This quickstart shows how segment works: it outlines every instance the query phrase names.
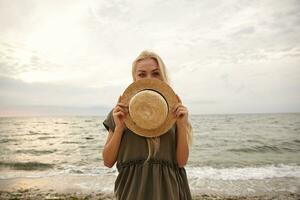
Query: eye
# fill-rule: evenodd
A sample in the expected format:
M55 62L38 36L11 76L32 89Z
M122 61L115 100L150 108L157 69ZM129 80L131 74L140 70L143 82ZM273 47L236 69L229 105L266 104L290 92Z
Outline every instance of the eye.
M160 75L159 72L154 72L153 75L155 76L159 76Z
M143 73L137 75L140 77L145 77L145 74Z

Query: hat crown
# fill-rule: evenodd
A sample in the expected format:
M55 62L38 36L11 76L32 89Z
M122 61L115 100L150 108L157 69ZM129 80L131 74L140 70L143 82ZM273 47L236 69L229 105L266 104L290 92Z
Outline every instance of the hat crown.
M156 79L140 79L130 84L126 89L122 95L121 102L124 104L129 106L129 112L126 116L125 121L126 127L132 131L132 132L145 137L157 137L168 132L175 123L176 121L173 114L170 110L178 103L178 99L175 93L170 86L166 83L160 80ZM148 102L154 102L150 104ZM139 115L138 113L142 113Z
M132 97L129 103L129 113L134 123L141 128L149 130L151 130L155 129L159 127L164 123L167 118L168 112L168 105L166 101L162 95L156 91L147 89L146 89L139 92Z

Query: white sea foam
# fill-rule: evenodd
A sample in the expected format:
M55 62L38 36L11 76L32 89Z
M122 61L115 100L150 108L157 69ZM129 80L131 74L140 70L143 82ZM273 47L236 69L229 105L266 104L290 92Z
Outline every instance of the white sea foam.
M66 165L62 165L58 168L60 169L55 169L44 171L35 171L13 170L3 170L0 175L0 179L22 178L40 178L54 176L66 175L81 176L117 176L118 173L116 167L109 168L101 166L84 166Z
M208 180L248 180L255 179L260 180L264 179L281 178L300 178L300 166L296 165L286 165L282 164L277 166L272 165L256 167L249 167L239 168L235 167L229 168L222 168L220 169L207 166L208 167L186 167L187 175L189 179ZM19 178L39 178L60 175L92 176L117 176L118 173L116 167L109 168L101 166L82 166L66 165L61 169L42 171L20 171L10 170L4 171L0 175L0 179Z
M286 165L282 164L277 166L272 165L256 167L250 167L238 168L234 167L230 168L223 168L219 169L211 167L185 167L189 178L194 179L200 179L223 180L241 180L260 179L283 178L300 178L300 166L294 165Z

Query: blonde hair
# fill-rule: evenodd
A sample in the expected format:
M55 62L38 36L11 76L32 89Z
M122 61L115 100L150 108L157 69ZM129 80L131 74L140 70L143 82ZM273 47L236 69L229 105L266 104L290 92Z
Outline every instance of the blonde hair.
M142 60L150 58L155 60L157 62L159 71L163 81L170 85L168 75L165 64L164 63L160 57L155 52L145 50L140 53L140 55L133 61L132 66L132 75L133 81L136 81L136 73L137 63ZM147 138L148 150L148 157L146 161L148 161L151 157L157 155L155 154L159 151L160 143L160 138L158 137L154 137L152 138ZM192 141L192 127L189 121L188 127L189 125L188 140L191 145Z
M158 69L162 77L163 81L167 83L168 84L170 84L165 65L161 58L155 53L150 51L142 51L140 55L133 61L132 66L132 76L134 81L136 81L135 78L136 69L137 67L137 63L142 60L150 58L155 60L156 61L158 65Z

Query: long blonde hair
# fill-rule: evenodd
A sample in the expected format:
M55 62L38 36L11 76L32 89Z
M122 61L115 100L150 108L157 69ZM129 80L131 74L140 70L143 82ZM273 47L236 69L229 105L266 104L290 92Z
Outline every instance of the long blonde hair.
M145 50L140 53L140 55L133 61L132 66L132 75L133 81L136 81L136 73L137 63L142 60L150 58L154 59L157 63L158 65L158 69L162 77L162 80L169 85L170 85L168 75L165 64L164 63L160 57L155 52ZM147 161L159 151L160 143L160 138L158 137L154 137L150 138L147 138L148 150L148 157L146 161ZM189 127L188 136L188 140L191 145L192 139L192 127L190 121L188 125Z

